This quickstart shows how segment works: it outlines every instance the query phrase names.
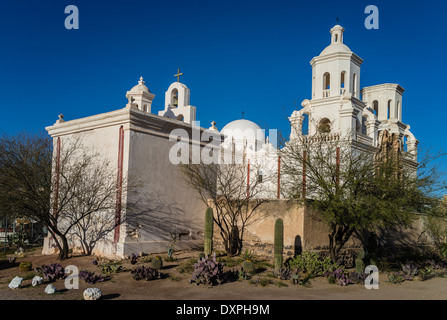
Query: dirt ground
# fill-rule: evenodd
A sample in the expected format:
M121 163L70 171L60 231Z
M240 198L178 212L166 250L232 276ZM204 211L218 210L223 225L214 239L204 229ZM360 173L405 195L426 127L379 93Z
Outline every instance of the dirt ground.
M253 300L397 300L447 300L447 278L436 278L423 281L415 280L397 284L387 283L385 275L379 274L379 290L368 290L362 285L351 285L344 287L329 284L326 278L318 278L311 280L309 287L294 285L285 280L286 286L279 286L275 284L269 284L265 286L255 285L246 280L230 282L211 287L194 285L189 283L191 272L179 273L179 267L198 256L198 252L183 252L175 253L173 262L165 262L161 272L167 276L163 279L148 281L143 280L137 281L132 278L132 274L128 271L113 274L107 281L97 283L93 285L86 283L79 278L79 289L65 290L64 280L58 280L53 283L59 292L50 296L44 292L47 283L35 287L31 285L32 272L20 272L18 266L21 261L31 261L34 267L52 263L59 263L56 256L41 256L38 249L18 259L15 265L3 265L0 271L0 300L83 300L83 291L90 287L97 287L102 291L104 300ZM87 270L100 274L99 267L92 264L93 256L75 256L61 263L64 267L68 265L75 265L81 270ZM11 289L7 286L15 276L26 277L20 289ZM139 262L135 265L131 265L128 261L123 261L122 266L130 270L139 265L150 265L150 263Z

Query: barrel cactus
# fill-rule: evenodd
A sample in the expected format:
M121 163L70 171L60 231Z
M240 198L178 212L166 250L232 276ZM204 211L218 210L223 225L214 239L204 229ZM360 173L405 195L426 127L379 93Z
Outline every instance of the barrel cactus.
M152 268L153 268L157 270L161 269L163 266L163 261L161 257L160 256L156 256L151 260L151 264Z
M283 229L284 231L283 224L283 220L280 218L278 218L275 223L274 236L274 264L275 270L279 270L282 268L283 262Z
M204 241L204 253L207 257L211 256L212 251L213 247L213 212L212 208L207 208L205 214L205 220Z
M249 260L245 260L245 262L244 260L241 266L242 270L242 271L249 274L253 274L255 270L255 267L253 261Z

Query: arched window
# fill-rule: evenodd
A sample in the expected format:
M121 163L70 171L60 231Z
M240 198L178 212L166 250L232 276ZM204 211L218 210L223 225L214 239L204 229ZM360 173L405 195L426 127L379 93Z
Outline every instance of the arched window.
M357 97L357 76L355 72L353 75L352 91L353 96L356 97Z
M318 128L318 132L321 133L330 133L330 120L328 118L324 118L320 120Z
M388 100L387 109L387 119L390 119L391 117L391 110L392 100L390 100L392 99Z
M309 131L309 115L305 113L304 112L302 121L301 134L304 135L308 135Z
M330 75L327 71L323 76L323 90L329 90L330 88Z
M377 100L374 100L372 104L373 110L375 115L378 116L379 105Z
M341 74L340 83L340 87L343 88L344 88L345 84L345 76L346 72L344 71L342 71Z
M366 124L367 118L363 116L362 118L361 131L362 134L367 135L367 128Z
M178 107L178 91L177 89L173 89L171 92L171 107L176 108L174 107Z
M358 119L357 117L356 119L356 131L360 133L361 131L361 124L359 120Z
M401 120L401 116L400 105L400 101L397 101L396 107L396 111L397 119Z
M403 137L402 144L402 150L407 152L408 150L407 145L407 141L408 139L406 135Z
M143 111L145 112L149 111L147 110L147 106L146 103L143 107Z

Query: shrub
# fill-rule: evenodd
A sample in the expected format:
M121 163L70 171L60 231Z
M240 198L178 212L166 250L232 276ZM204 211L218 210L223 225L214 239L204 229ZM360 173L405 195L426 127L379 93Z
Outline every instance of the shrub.
M388 277L388 281L393 284L403 283L401 282L405 281L405 275L404 273L399 271L400 272L391 272L387 274Z
M318 253L308 252L303 252L302 254L295 257L296 258L291 258L286 261L286 266L291 269L296 269L299 271L307 273L310 278L313 278L319 276L323 276L325 272L331 272L339 268L339 266L332 263L330 257L322 258Z
M133 252L129 257L131 265L132 264L133 265L137 263L138 255L134 254Z
M52 281L59 279L64 279L65 277L65 271L61 264L55 263L53 264L47 265L43 265L41 266L39 271L42 273L45 280Z
M19 264L19 270L22 271L31 271L32 269L32 262L28 261L24 261Z
M94 273L86 271L80 271L79 273L79 277L89 284L95 284L95 283L104 281L104 277L101 275L95 275Z
M223 280L223 264L218 262L214 254L212 258L207 258L209 259L202 258L194 264L194 271L190 283L194 283L198 285L200 284L215 285L221 283Z
M406 264L402 266L402 270L403 272L406 276L411 278L417 275L418 271L418 267L412 264Z
M120 262L116 262L114 263L109 263L101 266L101 272L104 274L110 274L117 273L123 270L123 267L118 263Z
M133 273L133 278L136 280L140 280L144 279L147 281L157 279L159 279L161 276L157 269L149 267L141 266L131 271L132 275Z
M333 271L327 271L323 274L328 278L329 283L333 284L337 284L341 286L346 286L351 283L352 283L348 273L344 273L346 272L341 267Z

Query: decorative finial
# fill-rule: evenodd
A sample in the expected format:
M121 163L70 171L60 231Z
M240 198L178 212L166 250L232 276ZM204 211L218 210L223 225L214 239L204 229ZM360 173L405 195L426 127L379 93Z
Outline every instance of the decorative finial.
M139 82L139 84L145 84L145 81L144 81L142 76L141 75Z
M180 76L184 75L182 74L184 73L180 73L180 69L178 69L178 73L175 75L173 76L176 77L177 77L177 82L181 82L178 80L180 80Z
M245 112L244 111L240 112L242 113L242 119L244 119Z
M339 24L339 17L336 18L337 24Z
M211 122L212 126L208 129L214 130L217 130L216 124L218 124L214 121Z
M58 116L58 120L56 121L56 125L57 124L65 122L66 121L62 119L64 118L63 114L61 114Z

